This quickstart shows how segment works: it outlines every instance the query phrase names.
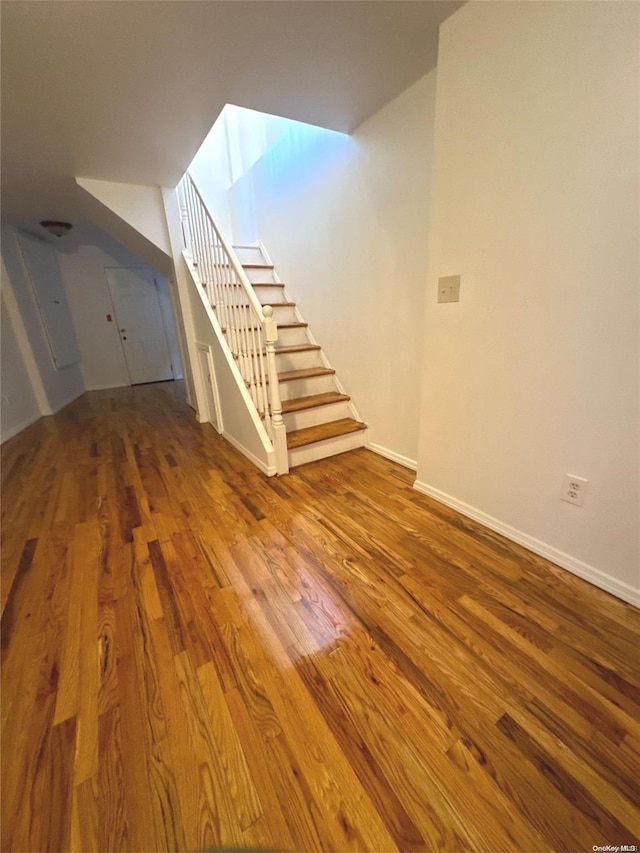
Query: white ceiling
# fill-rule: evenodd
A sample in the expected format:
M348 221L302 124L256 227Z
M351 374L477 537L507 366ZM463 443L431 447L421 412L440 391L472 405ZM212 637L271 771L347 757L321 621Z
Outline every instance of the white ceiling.
M2 219L26 227L43 218L72 218L79 215L75 200L74 175L132 183L173 186L177 183L226 102L348 132L436 65L438 25L462 3L433 0L124 0L2 0Z

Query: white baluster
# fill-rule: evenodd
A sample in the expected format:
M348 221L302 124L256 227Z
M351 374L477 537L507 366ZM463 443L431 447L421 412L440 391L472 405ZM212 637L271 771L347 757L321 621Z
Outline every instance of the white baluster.
M273 444L276 460L276 474L288 473L288 454L277 373L274 344L278 339L278 333L271 306L262 307L237 257L216 224L190 175L186 175L180 186L180 204L184 238L198 272L201 284L206 289L210 304L214 309L254 405L261 416Z
M245 360L246 378L249 385L249 391L255 406L259 411L258 399L252 355L250 345L248 328L251 317L250 309L243 304L240 308L240 324L242 353Z
M273 308L268 305L263 307L267 360L271 406L271 419L273 434L273 441L276 459L276 474L287 474L289 470L286 430L282 414L282 405L280 395L275 352L275 344L278 339L277 325L273 317Z

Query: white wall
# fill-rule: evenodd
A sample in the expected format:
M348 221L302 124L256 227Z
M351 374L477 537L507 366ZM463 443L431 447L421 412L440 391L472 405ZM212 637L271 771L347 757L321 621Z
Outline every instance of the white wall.
M2 395L0 412L1 424L1 435L0 440L4 441L20 431L40 417L40 411L20 349L9 313L5 304L5 297L3 292L2 297L1 326L1 354L0 358L1 370L1 391Z
M97 229L93 244L74 246L59 256L63 279L81 355L81 364L85 385L88 390L130 385L130 382L105 271L105 266L136 266L142 263L140 258L116 241ZM171 358L178 378L182 378L182 367L167 282L159 272L156 276ZM107 315L111 315L112 321L107 321Z
M284 121L279 129L269 126L269 136L277 141L229 191L234 242L263 241L281 276L369 428L370 442L407 461L417 460L419 385L423 337L423 296L426 279L432 133L436 78L433 71L361 126L351 137ZM217 193L207 196L216 214L224 220L226 215ZM197 160L190 168L199 180L204 180L207 164Z
M18 246L16 232L8 228L2 231L3 277L3 310L2 333L2 441L11 436L39 416L54 413L86 390L129 385L129 380L105 273L105 265L140 265L140 258L98 229L85 227L83 233L90 236L91 243L79 243L71 237L54 245L80 353L80 363L59 370L55 368ZM182 378L182 366L167 281L159 272L156 276L171 358L177 378ZM112 314L113 322L107 322L107 314ZM30 363L25 364L25 352Z
M275 473L275 462L273 450L262 423L251 401L239 371L228 354L228 347L221 346L222 332L216 332L214 326L217 322L213 311L203 298L200 286L194 283L194 279L190 276L190 285L188 293L189 307L193 324L195 343L210 346L220 399L223 434L237 449L250 459L265 473L270 475ZM202 393L205 378L199 375L194 378ZM198 418L203 418L206 408L203 404L199 410ZM196 371L201 369L196 365Z
M83 393L85 388L79 363L56 370L46 336L20 251L17 239L17 232L9 228L2 228L2 256L29 343L46 396L49 409L48 413L57 411Z
M628 3L482 3L469 3L442 25L439 55L431 257L427 300L418 479L425 489L523 541L567 567L630 600L640 601L639 508L639 362L638 67L640 6ZM590 480L583 509L559 501L565 471ZM437 305L436 284L439 275L462 274L461 303Z
M171 251L162 193L160 186L151 186L128 184L84 178L76 178L78 200L83 204L89 218L115 239L126 246L151 267L166 275L172 275Z
M119 257L95 245L80 245L72 252L62 255L60 261L64 283L81 356L81 365L86 389L91 390L129 385L130 382L104 269L106 265L117 265ZM112 322L107 321L107 314L112 316Z
M232 182L227 130L226 107L216 121L198 151L189 167L189 171L204 199L214 214L218 226L228 238L231 238L231 222L229 206L227 202L226 194Z

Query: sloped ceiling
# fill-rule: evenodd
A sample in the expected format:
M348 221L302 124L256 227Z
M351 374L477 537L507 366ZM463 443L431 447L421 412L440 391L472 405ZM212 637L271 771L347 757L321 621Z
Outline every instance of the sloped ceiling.
M72 218L77 215L73 177L78 176L118 182L174 186L178 181L226 102L348 132L436 65L438 24L463 4L428 0L255 0L2 0L2 219L25 228L43 218Z

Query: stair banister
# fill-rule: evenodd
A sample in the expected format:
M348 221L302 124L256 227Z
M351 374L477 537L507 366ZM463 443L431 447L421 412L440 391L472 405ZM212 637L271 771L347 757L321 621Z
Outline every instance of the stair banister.
M215 314L253 402L264 422L273 444L277 474L288 473L288 457L285 426L283 418L274 346L278 339L277 325L273 318L273 308L261 304L235 252L218 227L212 214L197 188L191 176L188 172L180 186L183 234L209 305L215 309Z
M228 263L232 266L249 299L249 303L255 313L262 323L264 323L264 318L263 307L256 295L243 268L238 259L231 245L229 244L224 235L219 229L215 220L208 206L202 197L191 175L187 173L186 177L201 205L204 213L206 213L209 222L216 234Z

